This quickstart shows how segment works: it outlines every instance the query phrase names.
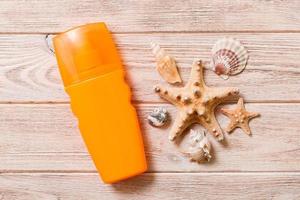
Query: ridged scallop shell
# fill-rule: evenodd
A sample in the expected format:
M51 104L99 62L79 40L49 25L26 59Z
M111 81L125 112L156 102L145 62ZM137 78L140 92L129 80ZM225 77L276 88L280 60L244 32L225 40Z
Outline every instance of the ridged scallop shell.
M177 83L181 83L182 81L180 76L178 72L177 66L174 58L166 54L165 50L161 48L158 44L152 43L150 45L153 53L155 57L157 62L157 66L156 68L157 70L164 80L168 81L167 82L172 84Z
M249 56L247 50L242 46L240 42L232 38L224 38L222 39L217 41L215 45L213 46L212 51L212 59L210 64L210 68L212 68L214 72L222 77L223 78L228 80L229 76L235 75L242 72L246 66Z
M148 117L148 121L150 124L151 125L156 127L160 127L164 125L167 122L168 118L168 113L166 109L162 108L155 108L153 112L150 113Z
M186 155L190 158L191 162L192 161L200 163L200 162L207 161L209 162L211 158L211 154L210 153L211 149L211 145L204 131L201 135L201 132L199 131L195 131L192 129L191 128L189 139L189 148L185 152L181 152Z

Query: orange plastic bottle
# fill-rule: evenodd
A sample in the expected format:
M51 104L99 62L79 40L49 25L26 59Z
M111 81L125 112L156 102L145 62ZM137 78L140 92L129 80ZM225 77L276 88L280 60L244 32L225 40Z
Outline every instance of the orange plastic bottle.
M119 56L111 36L104 23L94 23L75 28L58 35L53 40L58 64L65 88L70 97L72 110L78 119L80 131L97 169L105 183L111 183L131 177L146 171L147 167L142 138L135 109L131 104L131 95L130 90L124 79L124 70Z

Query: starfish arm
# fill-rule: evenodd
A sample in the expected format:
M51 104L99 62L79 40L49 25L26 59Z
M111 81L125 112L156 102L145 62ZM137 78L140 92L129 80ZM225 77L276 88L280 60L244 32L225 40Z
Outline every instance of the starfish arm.
M180 105L181 92L181 88L166 88L162 86L158 85L157 87L156 85L154 89L156 93L158 93L159 96L173 104L177 106Z
M246 134L251 135L251 131L249 126L248 121L239 125L240 127Z
M237 129L237 124L235 122L231 121L227 127L226 130L226 132L231 133L236 127Z
M238 103L237 104L239 108L241 108L245 109L244 102L243 98L239 98Z
M224 108L220 108L222 109L220 110L222 114L226 115L226 116L230 117L234 115L234 111L229 109Z
M191 124L185 122L189 121L188 120L188 116L187 113L183 112L179 112L171 129L169 136L169 140L172 141L173 141L182 134L185 129Z
M192 65L192 67L189 81L188 81L187 85L192 85L192 84L201 86L205 85L204 81L203 72L203 65L201 60L195 60Z
M212 134L220 141L224 139L224 136L222 130L219 125L219 124L216 119L214 114L212 110L212 114L208 115L211 117L209 118L207 118L202 122L199 123L202 124L204 128L205 128Z
M226 129L226 132L230 133L237 127L237 123L234 121L236 120L234 116L235 115L235 111L233 110L228 109L224 108L222 108L221 111L223 114L227 116L230 120L230 122Z
M248 112L247 115L249 118L250 119L254 118L260 115L260 113L254 112Z
M205 98L207 98L204 100L208 100L208 101L213 99L217 99L221 101L232 96L235 96L239 94L239 90L238 88L230 87L220 87L218 88L214 87L210 87Z

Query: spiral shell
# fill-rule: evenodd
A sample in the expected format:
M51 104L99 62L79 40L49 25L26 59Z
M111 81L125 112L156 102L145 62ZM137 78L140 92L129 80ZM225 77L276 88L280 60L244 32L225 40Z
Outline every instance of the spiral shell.
M148 117L148 121L150 124L151 125L156 127L160 127L164 125L167 122L168 118L168 113L166 109L162 108L158 108L154 109L154 111L150 113Z
M164 80L168 81L167 82L172 84L177 83L181 83L182 81L180 76L178 72L177 66L174 58L166 54L165 50L161 48L158 44L153 43L149 44L151 45L152 53L153 53L155 57L157 62L157 66L156 68L157 70Z
M210 161L211 157L210 150L211 152L211 146L210 142L209 142L205 132L202 133L198 131L194 131L192 128L190 132L189 143L189 147L187 151L181 152L183 153L189 157L191 161L197 162L199 163L205 161Z
M240 42L234 39L230 38L224 38L222 39L217 41L215 45L213 46L212 51L212 59L210 65L210 67L213 71L224 79L228 79L229 77L230 76L235 75L242 72L246 66L249 56L247 50L242 46Z

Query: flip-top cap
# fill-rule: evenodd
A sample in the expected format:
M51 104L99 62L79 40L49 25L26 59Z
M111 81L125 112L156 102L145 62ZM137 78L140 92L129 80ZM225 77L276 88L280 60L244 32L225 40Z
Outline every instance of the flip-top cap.
M114 71L122 68L121 60L109 31L103 22L90 24L77 27L60 34L53 38L53 42L56 56L61 75L65 86L66 87L72 84Z

